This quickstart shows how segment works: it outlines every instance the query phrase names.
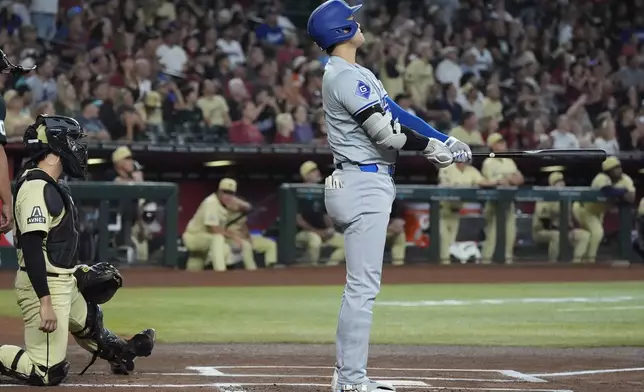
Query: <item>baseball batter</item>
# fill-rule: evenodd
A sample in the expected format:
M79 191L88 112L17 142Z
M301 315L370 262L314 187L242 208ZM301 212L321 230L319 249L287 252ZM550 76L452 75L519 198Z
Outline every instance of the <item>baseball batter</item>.
M142 331L129 340L122 339L103 327L103 315L100 304L107 302L122 285L122 279L118 271L108 263L99 263L93 266L76 266L79 236L77 214L68 186L58 181L63 172L72 177L81 178L85 176L87 165L87 147L83 140L85 134L75 119L59 116L39 116L34 124L25 130L24 143L30 157L26 170L19 178L14 191L16 227L16 244L19 266L15 282L15 292L25 325L25 349L10 345L0 345L0 373L36 386L55 386L65 381L70 365L66 358L69 332L81 346L94 355L87 368L98 358L108 361L114 374L127 374L133 370L135 357L151 355L155 340L155 332L151 329Z
M366 41L354 17L360 6L351 7L341 0L329 0L316 8L309 17L307 31L318 46L330 55L323 79L322 93L326 127L336 169L325 181L325 202L328 213L337 225L344 229L347 281L342 299L336 338L336 365L332 385L332 391L394 391L394 387L369 380L366 371L373 305L380 288L383 258L390 212L395 195L395 187L393 179L394 166L400 150L418 151L439 168L447 167L455 161L470 162L471 152L468 146L435 130L423 121L403 110L389 98L380 81L368 69L356 64L356 51Z

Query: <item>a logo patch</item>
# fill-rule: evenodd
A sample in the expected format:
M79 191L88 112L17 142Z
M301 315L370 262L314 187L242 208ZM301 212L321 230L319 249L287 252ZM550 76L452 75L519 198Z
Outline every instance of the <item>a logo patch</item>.
M360 97L366 99L368 99L371 93L371 89L365 82L359 81L358 80L358 84L356 88L355 94Z
M42 212L42 208L38 206L34 206L32 210L31 216L27 219L27 224L42 224L46 223L46 219Z

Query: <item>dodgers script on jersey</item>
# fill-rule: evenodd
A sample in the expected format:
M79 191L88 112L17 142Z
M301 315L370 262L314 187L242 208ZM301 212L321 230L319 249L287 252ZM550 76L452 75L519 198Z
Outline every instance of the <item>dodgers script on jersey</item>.
M332 56L326 65L322 85L323 104L329 144L333 154L335 163L350 162L364 164L376 163L381 164L394 164L399 152L380 148L375 143L371 141L367 134L352 117L374 104L380 104L385 111L390 111L385 99L388 96L381 83L370 70L359 65L350 63L336 56Z

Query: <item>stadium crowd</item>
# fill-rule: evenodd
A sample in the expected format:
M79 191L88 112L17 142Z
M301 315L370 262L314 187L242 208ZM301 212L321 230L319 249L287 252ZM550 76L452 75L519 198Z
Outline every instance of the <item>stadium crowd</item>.
M20 139L25 126L40 113L75 115L94 139L186 143L197 141L212 143L326 143L320 89L326 57L288 17L287 0L238 1L174 0L0 0L0 47L13 63L39 68L27 77L0 76L0 87L8 108L6 128L9 139ZM641 105L644 88L644 46L639 42L644 28L644 0L625 2L598 0L447 0L401 1L369 0L359 19L367 40L357 60L372 69L398 104L471 145L484 145L487 136L499 131L512 148L568 148L601 147L612 153L644 148L644 112Z

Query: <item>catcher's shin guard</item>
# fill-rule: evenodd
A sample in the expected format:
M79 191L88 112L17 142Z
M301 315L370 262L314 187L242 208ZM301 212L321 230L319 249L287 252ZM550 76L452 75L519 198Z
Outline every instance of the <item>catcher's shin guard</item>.
M137 334L129 340L122 339L103 326L103 314L100 306L94 304L88 303L87 327L82 331L73 335L81 339L88 339L96 342L97 348L91 361L80 374L84 374L87 369L99 358L103 359L110 363L112 370L115 374L121 374L125 375L134 370L134 359L137 357L146 357L150 355L155 344L156 334L153 329L147 329Z

